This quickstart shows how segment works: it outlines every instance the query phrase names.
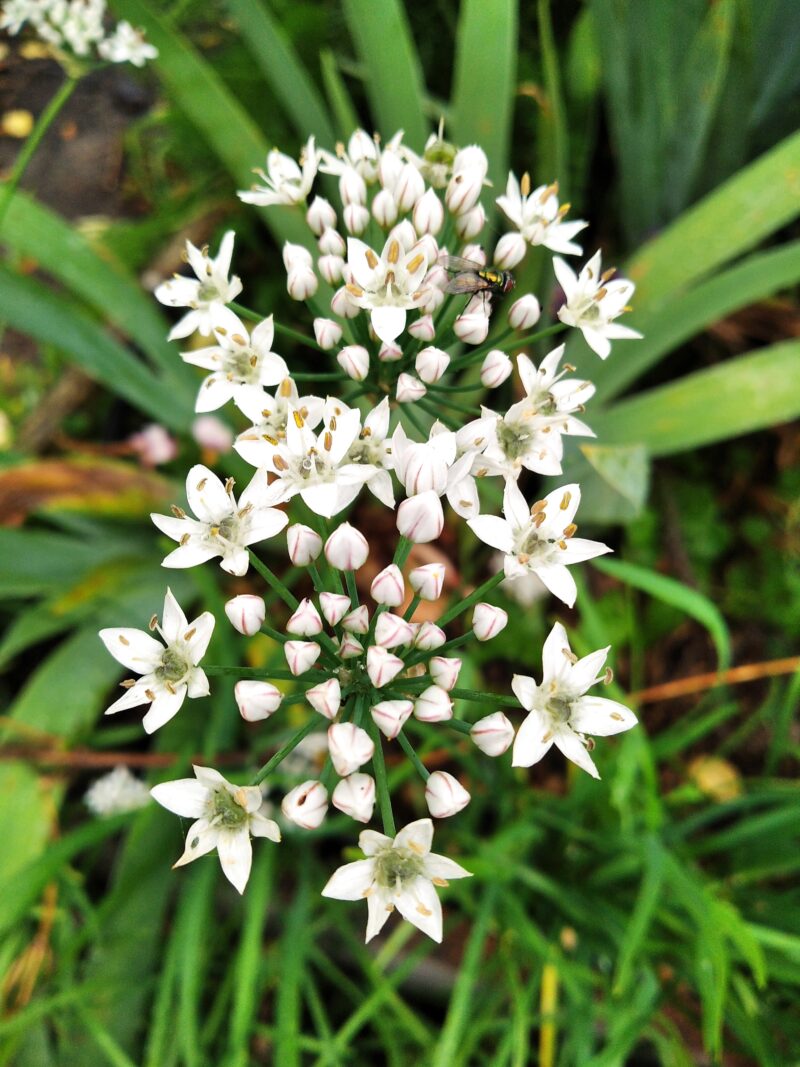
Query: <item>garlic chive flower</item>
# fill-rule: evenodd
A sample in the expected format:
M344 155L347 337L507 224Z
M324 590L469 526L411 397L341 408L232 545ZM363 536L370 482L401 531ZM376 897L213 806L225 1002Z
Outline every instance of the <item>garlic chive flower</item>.
M569 209L569 204L559 206L557 182L530 190L530 176L526 173L519 182L514 174L510 171L505 194L497 198L496 202L507 217L518 229L525 241L532 246L542 245L555 252L563 254L581 254L582 248L572 240L576 235L587 227L588 223L582 220L566 222L564 218Z
M629 309L627 305L635 289L634 283L625 279L613 279L614 269L601 273L601 254L598 250L577 276L568 264L557 256L553 260L554 270L567 302L558 310L558 317L563 323L580 329L587 343L600 358L606 359L611 351L611 339L640 339L642 334L632 328L613 322L616 318Z
M190 241L186 241L186 259L196 275L194 279L178 275L157 287L154 294L158 301L170 307L187 307L191 309L171 330L168 336L169 340L186 338L196 331L205 336L211 336L224 305L234 300L242 292L242 283L236 275L229 278L235 234L232 230L224 234L216 259L210 258L207 248L198 249Z
M397 237L390 235L379 258L365 242L352 237L348 239L348 266L352 279L347 285L347 292L359 307L369 311L372 328L380 340L390 344L402 334L406 327L407 312L422 305L427 297L422 282L428 270L428 250L423 244L414 244L408 249L404 248Z
M295 160L274 148L267 154L266 173L261 169L254 172L262 179L263 185L254 184L250 191L239 191L238 196L243 202L259 206L294 205L305 201L312 186L318 167L318 155L313 135L308 140L302 151L299 165Z

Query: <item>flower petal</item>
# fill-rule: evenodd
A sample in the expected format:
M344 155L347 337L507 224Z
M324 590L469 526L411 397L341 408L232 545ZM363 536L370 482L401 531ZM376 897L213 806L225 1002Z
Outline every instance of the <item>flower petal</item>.
M247 828L243 827L236 831L226 830L220 831L217 842L217 849L223 872L227 878L241 895L244 891L250 874L252 863L252 845Z
M636 725L638 721L634 713L622 704L607 698L587 696L575 702L570 719L570 725L577 733L585 733L596 736L611 736L629 729Z
M433 885L427 878L419 877L403 892L394 896L394 901L401 915L433 940L440 943L442 939L442 914L441 903Z
M408 848L419 856L427 855L430 851L433 834L433 824L431 819L427 818L415 821L409 824L398 833L394 840L394 847L399 848Z
M149 710L145 715L141 724L147 733L152 733L164 725L178 713L185 699L187 692L187 685L179 685L173 694L164 689L158 692Z
M330 878L321 892L322 896L343 900L358 900L363 898L374 881L374 871L375 865L373 860L360 860L339 867Z
M521 725L517 733L514 743L512 761L512 766L528 767L540 761L553 744L554 737L550 718L540 710L535 709L530 712Z
M173 813L182 817L197 819L204 815L210 794L209 789L194 777L156 784L150 791L154 799L163 807Z
M567 726L560 726L554 736L555 744L566 757L588 773L594 778L599 779L600 775L584 744L575 732Z
M164 646L149 634L138 629L130 628L108 628L100 631L99 636L112 656L124 666L141 674L148 673L161 663Z

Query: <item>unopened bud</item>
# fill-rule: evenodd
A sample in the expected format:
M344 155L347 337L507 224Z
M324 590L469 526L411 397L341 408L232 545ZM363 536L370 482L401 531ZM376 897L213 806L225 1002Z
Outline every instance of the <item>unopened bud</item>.
M369 629L369 612L366 605L361 605L344 616L342 620L342 626L347 632L362 635L367 633Z
M371 708L372 719L387 739L392 740L398 736L404 724L412 714L414 705L410 700L404 699L381 701Z
M430 621L425 621L420 626L415 637L414 642L415 647L423 651L432 651L446 643L446 634L442 628Z
M422 398L426 394L427 390L424 384L417 378L406 373L401 373L398 377L396 385L396 400L401 403L415 402Z
M300 676L310 669L318 659L321 652L320 645L314 642L294 641L287 641L284 645L284 652L289 668L293 675Z
M448 691L452 690L456 685L462 664L462 660L458 658L437 656L432 658L428 665L430 676L437 685Z
M339 655L342 660L350 659L360 657L365 649L363 645L352 633L345 633L342 638L339 648Z
M367 672L372 683L375 688L381 688L393 680L404 667L404 661L381 646L370 646L367 652Z
M452 214L459 215L469 211L476 205L482 191L483 177L476 169L469 169L453 175L447 187L445 198L446 206Z
M228 600L225 605L225 612L233 627L242 635L251 636L259 631L265 619L266 609L264 600L260 596L249 594L243 594Z
M424 722L433 722L444 721L452 718L452 701L447 691L439 686L434 684L425 689L417 698L414 703L414 714L417 719Z
M405 588L402 573L395 564L390 564L377 574L372 582L370 591L373 598L377 603L390 607L395 607L402 604L405 594Z
M347 167L341 175L339 182L339 191L342 202L346 205L362 205L366 203L367 195L366 184L363 177L354 169Z
M419 235L428 234L437 235L442 228L444 221L444 209L441 201L433 189L428 189L417 202L414 207L412 216L414 228Z
M319 634L323 628L322 621L316 608L310 598L304 598L286 624L287 632L297 636L309 637Z
M342 335L342 328L340 324L331 319L320 317L314 319L313 326L316 340L318 345L325 350L329 350L340 342Z
M316 560L322 550L322 539L314 530L302 524L295 524L287 527L287 538L288 552L292 563L298 566L305 566Z
M519 232L511 232L503 235L496 245L493 258L494 263L500 270L511 270L521 262L527 252L527 243Z
M507 612L500 608L486 603L480 603L475 606L472 621L472 630L479 641L487 641L498 635L506 626L508 622Z
M483 362L480 373L481 383L487 388L496 388L509 378L513 369L512 361L505 353L498 349L493 349L488 353Z
M309 689L305 693L306 699L312 708L329 720L333 720L338 712L341 702L341 688L338 679L332 678Z
M487 755L494 757L502 755L510 746L514 738L514 729L512 724L503 712L499 711L478 720L472 727L470 731L471 738L478 748Z
M334 768L342 778L357 770L374 755L374 744L365 730L353 723L335 723L328 729L328 748Z
M485 226L486 220L486 214L482 204L478 203L472 209L459 215L455 221L455 226L457 234L464 240L470 240L478 236Z
M483 343L488 335L489 325L489 318L483 310L479 310L466 313L456 318L453 327L456 336L465 343L475 345Z
M306 212L306 220L313 233L318 237L327 229L336 227L336 212L328 201L322 197L316 195Z
M322 613L329 625L334 626L338 624L347 612L350 607L351 602L349 597L343 594L336 594L325 591L321 593L319 599Z
M349 319L355 318L359 315L361 310L345 286L341 286L334 294L331 300L331 309L333 313L342 318Z
M392 226L396 222L398 214L398 206L392 193L386 189L381 189L375 196L372 203L372 214L377 222L383 229L387 229Z
M320 781L308 780L290 791L284 798L281 805L281 811L286 818L297 825L308 830L315 829L320 826L325 817L328 806L328 796L327 791Z
M327 539L324 548L326 558L331 565L340 570L358 570L365 562L369 553L369 548L366 538L356 529L345 521Z
M342 279L345 266L345 261L343 257L338 255L326 255L319 256L317 263L318 270L325 281L331 286L337 285Z
M318 280L312 268L308 267L299 267L288 272L287 279L287 291L291 298L298 301L305 301L316 293L318 286Z
M414 630L410 623L399 616L389 612L384 612L377 619L375 630L375 639L378 645L385 648L392 648L403 645L410 644L414 638Z
M362 381L366 378L369 368L369 352L365 347L358 345L348 345L341 349L337 355L337 362L344 372L355 381Z
M401 211L406 212L411 211L423 196L425 192L425 182L417 167L410 163L405 163L402 168L396 180L394 190L398 205Z
M461 785L455 777L445 771L436 771L431 774L426 783L425 796L429 812L434 818L444 818L453 816L465 808L471 800L470 795Z
M530 329L538 322L541 315L541 309L538 299L532 294L525 294L514 302L508 312L509 325L515 329L524 330Z
M434 490L429 490L408 498L401 503L398 509L396 522L398 531L403 535L415 543L427 543L439 537L444 525L444 517L440 498Z
M336 229L326 229L318 241L318 248L321 255L332 255L344 257L346 252L346 241Z
M351 235L358 236L362 234L370 223L370 214L368 209L364 205L352 203L344 206L343 217L346 229Z
M343 779L338 783L332 795L331 799L333 806L355 820L364 823L368 823L372 816L375 804L376 792L374 780L370 775L363 773L354 773Z
M379 350L378 359L382 362L394 362L400 360L403 355L402 348L394 342L383 342Z
M264 721L278 709L282 699L282 694L275 686L269 683L257 680L239 680L234 687L234 694L238 709L243 719L248 722Z
M431 563L414 568L409 575L409 582L413 590L422 600L433 601L439 598L443 588L446 572L445 564L439 563Z
M432 346L427 346L418 353L415 363L415 369L420 379L429 384L435 383L442 377L450 363L450 355L442 350Z
M287 272L302 268L311 268L313 264L313 259L311 254L305 246L289 242L285 242L282 251L282 256L284 265Z
M423 341L431 341L435 336L435 328L432 316L430 314L426 314L411 323L408 327L408 333L416 339Z

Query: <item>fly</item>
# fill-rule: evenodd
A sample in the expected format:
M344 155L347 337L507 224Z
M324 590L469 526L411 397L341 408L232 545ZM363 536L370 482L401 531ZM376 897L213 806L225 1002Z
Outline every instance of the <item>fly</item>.
M479 263L458 257L448 256L439 261L452 276L444 290L447 293L468 295L478 293L500 296L509 293L516 285L513 273L484 267Z

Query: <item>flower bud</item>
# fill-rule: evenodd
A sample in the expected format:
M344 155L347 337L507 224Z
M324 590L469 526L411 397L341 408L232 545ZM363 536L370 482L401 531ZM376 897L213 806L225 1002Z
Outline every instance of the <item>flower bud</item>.
M418 567L412 570L409 575L409 583L414 591L422 600L433 601L439 598L443 588L446 571L444 564L440 563L430 563Z
M354 773L343 779L336 786L331 799L334 807L355 820L364 823L369 822L372 816L375 804L376 793L374 780L370 775L363 773Z
M345 633L339 646L339 656L343 660L360 657L364 650L364 646L353 634Z
M377 619L375 630L375 639L378 645L385 648L392 648L402 645L410 644L414 637L414 631L411 625L401 617L389 612L384 612Z
M265 619L266 609L264 600L256 595L244 594L235 597L226 602L225 607L226 614L233 627L242 635L251 636L259 631Z
M436 818L444 818L452 816L464 809L470 801L470 795L453 776L446 772L436 771L430 775L426 784L425 793L426 802L431 815Z
M392 362L400 360L403 355L402 348L394 342L383 342L379 350L378 359L382 362Z
M437 656L432 658L428 665L429 673L435 684L448 691L452 690L456 685L462 664L462 660L458 658Z
M426 260L430 261L431 257L431 251L429 245L418 239L417 234L413 226L409 220L404 219L394 227L389 235L389 237L397 240L405 253L409 252L413 247L417 251L422 252L425 256ZM434 254L433 259L438 253L438 249Z
M383 229L387 229L392 226L396 222L398 214L398 207L394 197L388 189L381 189L374 197L372 205L372 214L377 222Z
M306 221L313 233L318 237L327 229L336 227L336 213L331 204L323 197L315 196L306 213Z
M308 830L315 829L320 826L325 817L328 806L328 796L327 791L320 781L308 780L290 791L284 798L281 805L281 811L286 818L297 825Z
M374 751L374 744L365 730L353 723L335 723L328 729L328 748L334 768L339 776L344 777L359 769L362 765L372 758Z
M341 368L348 376L356 381L362 381L366 378L369 368L369 351L361 345L349 345L342 348L337 355L337 361Z
M428 189L415 204L412 215L414 228L419 235L428 234L437 235L442 228L444 221L444 209L441 201L433 189Z
M417 378L406 373L401 373L398 377L396 385L396 398L399 403L415 402L422 398L427 392L425 385Z
M346 613L350 606L351 602L349 597L343 594L336 594L325 591L321 593L319 597L322 613L329 625L334 626L338 624Z
M332 678L305 691L306 699L312 708L329 720L333 720L338 712L341 702L341 688L338 679Z
M329 285L333 286L339 283L342 279L345 266L345 261L342 256L325 254L318 257L317 266L320 274Z
M324 547L325 555L330 565L340 570L356 570L364 564L368 556L369 548L366 538L349 523L344 522L328 537Z
M475 606L472 621L472 630L479 641L487 641L498 635L506 626L508 622L507 612L500 608L486 603L480 603Z
M379 182L383 188L393 189L395 186L404 165L402 160L397 151L387 149L382 152L378 164L377 172Z
M517 232L510 232L503 235L496 245L493 258L495 265L502 270L511 270L521 262L527 252L527 243L521 234Z
M257 680L239 680L234 687L234 695L240 713L243 719L248 722L253 722L265 720L277 710L282 700L282 694L275 686L269 683Z
M323 628L322 621L316 608L310 598L304 598L286 624L287 632L294 635L307 637L319 634Z
M434 684L425 689L417 698L414 703L414 714L417 719L424 722L435 722L448 720L453 716L451 699L447 691L439 686Z
M452 214L461 215L473 208L476 204L481 194L483 182L483 176L478 170L470 168L459 173L455 173L448 184L445 196L445 202L448 209Z
M408 327L408 333L416 339L424 341L431 341L435 336L435 327L431 315L425 314L418 319L412 322Z
M503 712L499 711L482 718L473 725L470 731L471 738L478 748L487 755L494 757L502 755L510 746L514 738L514 729L512 724Z
M482 204L478 202L474 207L458 216L455 221L455 228L458 235L464 240L470 240L479 235L486 223L486 214Z
M365 230L369 224L370 220L370 214L368 209L364 206L360 204L347 204L344 209L343 216L347 232L355 236L360 236Z
M325 350L329 350L340 342L342 335L342 328L340 324L331 319L320 317L314 319L313 326L316 340L318 345Z
M453 329L457 337L465 343L475 345L483 343L488 335L489 325L489 318L483 310L467 312L457 317L453 325Z
M334 294L331 300L331 309L333 313L342 318L349 319L357 317L361 310L345 286L341 286Z
M480 175L481 179L485 179L488 169L488 159L485 152L479 145L473 144L459 149L453 161L452 170L454 175L466 171L470 171Z
M287 273L297 269L306 268L311 268L313 263L313 259L311 254L305 246L286 241L284 244L282 251L283 262Z
M420 626L415 637L414 642L415 647L423 651L432 651L446 643L447 638L444 630L437 625L430 621L425 621Z
M298 566L306 566L317 559L322 549L322 539L314 530L302 524L295 524L287 527L287 538L288 552L292 563Z
M393 680L404 667L404 661L381 646L370 646L367 651L367 672L372 683L375 688L381 688Z
M488 353L483 362L480 373L481 383L487 388L496 388L509 378L512 372L513 365L509 357L499 349L493 349Z
M324 255L332 255L344 257L346 252L346 241L336 229L326 229L318 241L318 248L320 253Z
M210 414L205 414L194 419L191 426L191 434L196 443L203 449L219 453L226 453L231 450L233 443L233 434L230 427L220 419Z
M342 625L345 630L350 633L363 635L367 633L369 629L369 613L366 605L361 605L347 614L342 620Z
M445 372L450 362L449 354L433 346L424 347L418 354L415 363L415 370L422 381L429 384L437 382Z
M427 543L439 537L444 525L444 517L440 499L433 489L403 500L398 509L396 523L398 531L415 543Z
M432 315L441 305L444 301L445 297L445 293L437 286L424 281L422 287L422 301L419 305L419 309L427 315Z
M525 294L514 302L508 312L509 325L515 329L524 330L529 329L537 323L541 315L541 309L538 299L532 294Z
M342 202L346 205L362 205L366 203L367 195L366 184L363 177L354 169L347 167L341 175L339 182L339 191Z
M398 736L404 724L412 714L414 705L410 700L404 699L381 701L371 708L372 719L387 739L392 740Z
M287 641L284 645L284 652L289 668L293 675L300 676L310 669L319 657L321 650L320 645L314 642L294 641Z
M287 277L287 291L291 298L298 301L305 301L316 293L318 286L318 280L312 268L308 267L299 267L289 271Z
M400 210L404 212L411 211L423 196L425 192L425 182L417 167L410 163L405 163L401 169L396 181L394 192Z
M372 583L370 591L373 598L377 603L394 608L402 604L405 594L405 589L402 572L395 564L390 564L377 574Z

